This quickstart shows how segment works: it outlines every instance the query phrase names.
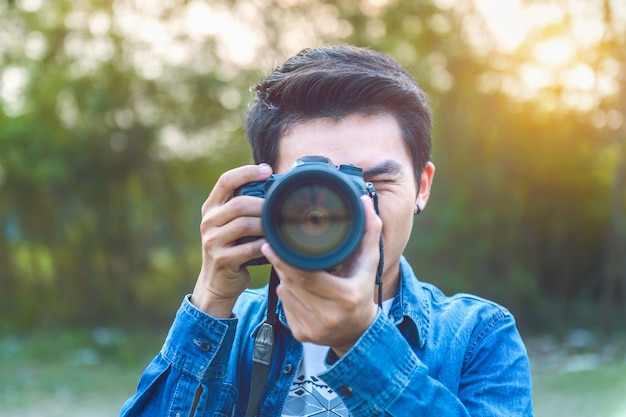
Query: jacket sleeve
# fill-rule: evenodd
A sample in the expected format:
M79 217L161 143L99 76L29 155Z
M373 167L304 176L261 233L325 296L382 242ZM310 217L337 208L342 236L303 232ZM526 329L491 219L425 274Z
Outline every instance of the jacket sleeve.
M349 352L335 363L321 376L340 396L353 417L378 416L500 416L505 417L532 416L530 373L526 352L511 316L504 315L477 331L466 351L457 390L445 386L436 379L430 376L428 367L421 361L397 328L384 314L379 313L377 319Z
M120 417L143 416L191 416L196 407L215 407L222 410L230 404L234 407L234 393L222 385L226 373L238 319L217 320L196 309L190 302L188 295L180 307L166 340L160 352L149 365L140 379L136 393L124 405L120 413Z

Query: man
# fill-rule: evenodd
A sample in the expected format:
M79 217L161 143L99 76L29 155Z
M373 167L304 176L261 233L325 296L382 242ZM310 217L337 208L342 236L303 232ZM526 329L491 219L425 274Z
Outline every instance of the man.
M530 372L527 355L510 312L491 302L469 295L445 296L432 285L419 282L402 254L410 235L414 218L427 204L435 169L431 161L430 113L424 94L409 74L387 56L365 49L341 46L302 51L279 67L256 87L256 98L247 117L247 133L257 165L240 167L222 174L202 208L202 268L192 295L184 299L162 350L142 375L137 394L124 405L123 416L241 416L245 415L276 416L532 416ZM236 189L249 182L266 180L272 173L287 173L301 155L324 155L336 164L353 164L363 169L365 181L372 181L379 201L379 216L370 197L362 197L366 231L355 254L332 270L301 271L280 259L264 239L241 241L245 236L262 236L261 213L265 199L249 196L233 196ZM266 289L248 290L249 274L244 264L263 255L270 261L279 278L274 350L267 377L252 383L254 341L270 307ZM384 245L384 268L382 272L382 309L376 301L381 232ZM257 405L250 391L260 397Z

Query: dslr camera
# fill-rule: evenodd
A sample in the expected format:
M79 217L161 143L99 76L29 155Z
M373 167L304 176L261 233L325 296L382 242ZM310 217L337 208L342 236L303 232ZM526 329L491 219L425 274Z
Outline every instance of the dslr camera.
M273 174L265 181L248 183L236 190L235 196L245 195L265 198L262 214L262 227L265 238L280 258L295 267L308 270L326 270L334 267L349 258L360 244L365 230L365 214L359 197L365 195L374 196L373 184L364 182L361 168L353 165L344 165L336 166L325 156L303 156L297 160L293 168L284 174ZM270 263L263 257L249 261L246 265L260 265ZM237 243L249 242L259 237L247 237L239 239Z

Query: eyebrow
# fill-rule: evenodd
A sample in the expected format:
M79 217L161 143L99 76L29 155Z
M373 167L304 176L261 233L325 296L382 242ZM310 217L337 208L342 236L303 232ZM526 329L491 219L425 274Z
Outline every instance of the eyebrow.
M363 171L363 177L369 178L377 176L383 174L390 174L394 176L401 175L403 171L402 165L396 161L389 158L380 164L368 169Z

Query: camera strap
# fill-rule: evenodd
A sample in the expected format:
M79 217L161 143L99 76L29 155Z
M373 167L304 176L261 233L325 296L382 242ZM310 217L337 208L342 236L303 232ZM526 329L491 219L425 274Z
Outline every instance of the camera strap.
M276 323L276 312L278 300L276 290L279 283L279 278L273 267L271 269L268 291L268 302L266 320L259 328L254 340L252 371L250 393L246 413L246 417L254 417L258 410L263 390L265 386L273 355L275 338L274 327ZM382 309L382 277L384 265L383 237L381 232L379 239L379 248L380 256L376 276L376 284L378 288L378 304ZM373 199L375 211L379 215L378 196L371 182L367 182L367 187L369 195Z
M384 248L383 237L382 232L379 237L379 260L377 270L375 283L376 283L378 290L378 305L382 310L383 294L383 285L382 278L384 267ZM373 200L375 211L377 215L380 215L379 208L379 199L372 182L367 182L366 185L369 195Z
M255 337L253 352L253 357L251 383L249 400L246 412L246 417L253 417L257 411L269 371L272 359L274 347L274 326L276 322L276 312L278 299L276 291L279 281L278 275L272 266L270 276L270 280L268 290L268 303L266 319L259 329Z

